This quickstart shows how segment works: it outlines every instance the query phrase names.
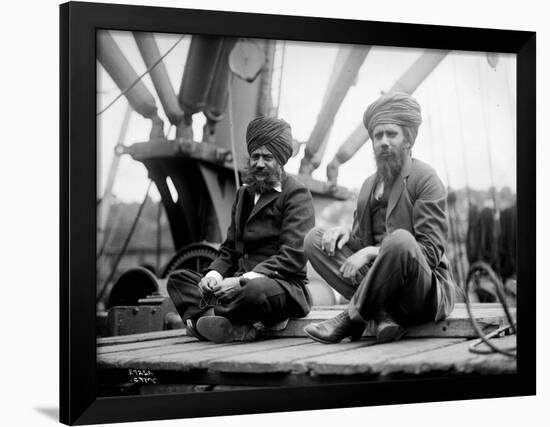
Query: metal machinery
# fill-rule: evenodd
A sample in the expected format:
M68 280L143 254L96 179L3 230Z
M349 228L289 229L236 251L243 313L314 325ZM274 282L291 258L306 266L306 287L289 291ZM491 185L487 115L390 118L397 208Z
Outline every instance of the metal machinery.
M257 115L274 115L270 94L274 51L274 41L240 40L220 37L192 36L180 89L177 96L172 86L153 35L146 33L134 33L135 40L151 76L154 86L170 124L176 127L175 139L170 140L165 137L153 96L141 81L108 31L99 33L98 60L125 95L133 109L152 122L150 139L127 147L117 146L117 155L128 154L145 165L149 176L158 189L168 219L176 253L158 277L145 268L137 267L122 274L114 284L106 297L105 311L99 314L101 334L117 335L180 327L181 321L166 293L166 276L175 269L184 267L198 269L204 268L216 255L216 243L223 241L229 222L229 215L236 190L236 179L244 167L247 157L246 148L243 143L248 122ZM346 189L315 180L306 174L297 177L309 187L319 208L335 200L345 200L351 196ZM193 114L203 112L206 117L202 141L194 141L192 129Z
M245 140L246 127L251 119L260 115L276 115L271 96L275 42L267 40L249 40L210 36L186 36L191 38L180 88L176 96L154 37L148 33L134 33L134 37L170 125L176 127L175 138L170 140L165 135L154 98L138 76L108 31L98 33L98 60L123 92L132 108L152 123L149 140L128 146L117 145L117 155L127 154L147 167L149 177L157 187L168 219L176 253L158 278L145 268L136 268L126 272L114 283L107 298L106 311L99 313L101 334L116 335L181 327L181 320L166 294L165 279L169 272L183 266L199 269L204 267L216 256L216 244L223 240L230 220L229 215L241 172L247 159ZM297 178L308 186L313 196L317 213L334 200L348 200L352 193L336 184L338 165L348 160L369 137L361 124L342 146L328 168L328 183L312 179L311 174L320 164L335 115L370 50L369 46L342 46L339 51L318 119L310 138L305 144L305 151ZM447 51L426 51L392 87L412 93L445 56ZM334 296L321 282L309 284L316 304L334 304ZM193 115L200 112L206 117L202 141L194 140L192 131ZM298 152L299 144L296 140L294 155Z

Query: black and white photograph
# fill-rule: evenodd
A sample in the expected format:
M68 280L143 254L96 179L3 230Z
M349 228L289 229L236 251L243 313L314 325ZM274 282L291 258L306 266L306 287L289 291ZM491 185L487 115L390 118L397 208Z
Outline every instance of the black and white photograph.
M101 30L97 31L97 359L99 396L193 393L270 388L516 373L516 306L517 284L516 133L516 54L177 34Z
M150 425L232 426L335 425L515 426L539 416L545 406L545 336L546 158L544 106L548 98L544 56L548 34L541 7L529 0L520 3L463 1L451 4L422 0L415 2L268 2L200 0L118 0L58 2L32 0L7 6L2 40L5 161L2 168L5 230L2 376L5 393L5 425L80 425L146 422Z

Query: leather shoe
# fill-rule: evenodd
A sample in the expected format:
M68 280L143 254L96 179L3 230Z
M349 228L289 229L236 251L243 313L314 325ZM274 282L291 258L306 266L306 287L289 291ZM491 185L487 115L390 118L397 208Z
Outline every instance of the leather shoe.
M208 340L197 331L196 326L197 320L191 319L187 319L185 323L186 325L187 335L190 336L194 337L201 341L206 341Z
M404 336L406 332L406 329L395 321L390 315L383 311L377 318L376 337L376 341L380 344L398 340Z
M350 337L352 341L359 340L366 326L363 322L354 321L350 318L348 312L344 311L333 318L319 323L308 324L304 329L304 332L311 338L316 341L327 344L336 343L340 342L345 338Z
M258 332L253 326L247 325L233 325L227 318L220 316L208 316L202 317L197 321L196 329L199 334L208 340L217 343L226 343L236 341L242 341L246 342L255 340Z

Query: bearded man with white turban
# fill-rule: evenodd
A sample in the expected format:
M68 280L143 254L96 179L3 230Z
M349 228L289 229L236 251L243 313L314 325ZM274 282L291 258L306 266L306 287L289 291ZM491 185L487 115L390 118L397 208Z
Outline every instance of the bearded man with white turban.
M334 343L349 337L353 340L359 339L369 321L377 322L376 339L380 343L396 340L406 334L406 326L440 320L449 315L454 306L457 290L445 252L448 224L445 188L434 169L420 160L410 157L422 121L420 107L415 99L405 93L389 93L383 95L368 107L362 119L372 141L377 170L363 184L359 194L352 230L339 227L326 230L315 228L308 233L304 244L306 255L317 272L336 290L350 301L347 309L336 317L323 322L308 325L304 331L314 340L325 343Z
M306 260L303 248L304 237L315 224L313 201L308 189L292 177L286 175L283 168L292 153L292 138L290 125L281 119L260 117L251 121L247 129L246 141L250 158L242 177L245 185L238 189L231 213L231 220L226 239L222 244L218 256L206 270L204 277L200 274L189 270L179 270L169 275L167 287L170 296L187 327L189 333L199 339L217 342L250 341L255 339L259 329L268 328L283 328L289 317L304 317L310 310L311 298L306 287Z

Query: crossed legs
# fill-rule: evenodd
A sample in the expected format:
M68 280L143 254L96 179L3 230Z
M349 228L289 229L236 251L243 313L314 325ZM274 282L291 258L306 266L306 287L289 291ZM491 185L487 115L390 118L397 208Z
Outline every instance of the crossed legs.
M290 302L285 290L276 280L265 277L249 280L245 285L241 287L237 295L229 301L220 302L206 301L201 294L198 288L198 284L202 276L198 273L190 270L178 270L170 275L168 279L167 288L169 294L184 322L189 319L196 319L212 307L215 315L225 317L233 323L242 325L246 324L250 325L256 322L261 322L268 326L279 322L292 316Z
M340 265L354 252L346 245L331 257L321 249L321 241L324 230L315 227L307 235L304 242L304 249L307 257L317 272L336 290L350 300L347 314L352 321L363 323L373 319L377 320L386 313L402 324L416 324L425 322L434 318L435 302L435 284L432 278L432 274L420 247L412 235L406 230L398 229L386 236L382 242L379 253L373 264L368 269L358 285L354 285L350 280L343 277L339 271Z

